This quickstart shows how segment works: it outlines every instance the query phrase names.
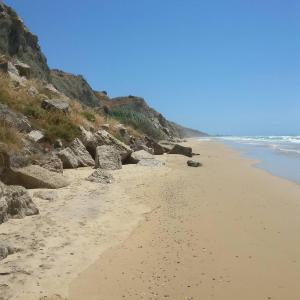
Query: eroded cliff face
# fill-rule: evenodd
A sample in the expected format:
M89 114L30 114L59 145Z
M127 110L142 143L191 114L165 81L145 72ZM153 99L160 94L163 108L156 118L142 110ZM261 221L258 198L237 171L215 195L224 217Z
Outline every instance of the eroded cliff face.
M80 75L76 75L64 72L60 70L51 70L51 80L56 89L63 93L69 97L75 99L79 101L83 104L90 107L97 107L101 106L101 102L96 96L93 90L84 77Z
M0 3L0 54L8 56L12 58L17 59L27 64L31 67L31 76L48 81L50 80L50 71L47 62L46 58L42 52L38 42L38 37L30 32L21 19L13 9L9 7L2 3Z
M162 114L151 108L143 98L134 96L128 96L126 97L120 97L114 98L108 101L103 99L103 104L108 107L112 115L113 115L120 119L120 121L126 121L130 124L138 119L137 126L139 123L142 128L144 127L149 132L144 132L151 136L150 132L158 136L156 138L178 138L191 137L202 136L206 135L206 134L197 130L187 128L179 125L166 119ZM133 115L134 112L137 115Z

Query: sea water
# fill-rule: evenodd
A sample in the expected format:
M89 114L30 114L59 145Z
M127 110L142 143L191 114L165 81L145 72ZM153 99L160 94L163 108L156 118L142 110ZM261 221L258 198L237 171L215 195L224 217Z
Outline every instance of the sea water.
M235 136L226 136L222 137L215 137L210 139L214 140L218 140L240 151L247 156L261 161L256 166L265 170L274 175L282 177L296 182L300 184L300 136L241 136L243 137Z

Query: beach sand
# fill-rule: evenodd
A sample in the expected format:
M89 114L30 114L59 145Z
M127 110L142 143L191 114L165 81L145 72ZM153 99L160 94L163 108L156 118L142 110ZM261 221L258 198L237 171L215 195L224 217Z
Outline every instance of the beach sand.
M186 162L189 158L178 155L163 155L158 158L167 162L163 167L148 167L133 165L124 166L122 170L112 171L116 181L109 185L91 183L83 179L94 171L90 168L64 171L72 184L68 187L57 190L57 199L51 202L33 197L40 210L40 215L29 217L19 220L10 220L0 226L0 240L21 248L20 252L9 256L0 263L0 299L45 300L67 299L72 300L165 299L178 299L257 300L261 299L300 300L300 185L273 176L253 166L254 162L241 156L238 152L216 142L197 142L189 141L187 145L193 145L193 151L202 154L193 158L202 162L204 166L197 168L187 167ZM31 190L29 194L34 195L35 190Z
M161 170L153 171L152 176L141 176L139 183L126 189L128 197L140 197L143 204L151 208L151 212L146 214L145 218L124 242L104 252L97 261L80 274L70 285L69 300L96 299L187 299L253 300L266 299L295 300L300 298L300 185L273 176L252 166L254 162L243 158L236 152L221 144L210 142L194 143L193 150L202 154L198 158L204 165L200 168L187 168L185 157L175 155L167 157L167 172ZM120 184L126 186L126 178Z

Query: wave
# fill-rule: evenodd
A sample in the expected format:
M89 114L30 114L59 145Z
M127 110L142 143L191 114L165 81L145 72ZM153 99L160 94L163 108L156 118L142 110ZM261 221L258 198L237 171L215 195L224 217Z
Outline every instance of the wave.
M232 143L255 147L266 147L274 151L284 154L291 154L300 155L300 136L298 135L296 136L232 136L214 137L213 140L219 140Z

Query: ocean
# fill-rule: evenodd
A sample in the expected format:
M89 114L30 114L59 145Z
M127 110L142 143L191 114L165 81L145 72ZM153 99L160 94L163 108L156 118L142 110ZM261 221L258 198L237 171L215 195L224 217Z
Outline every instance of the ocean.
M296 182L300 184L300 136L241 136L243 137L235 136L226 136L222 137L213 137L209 139L220 141L242 152L245 156L259 160L260 162L256 164L256 167L263 169L274 175Z

